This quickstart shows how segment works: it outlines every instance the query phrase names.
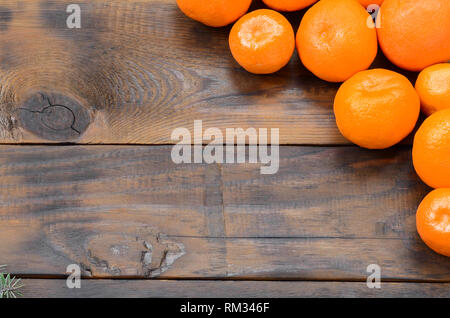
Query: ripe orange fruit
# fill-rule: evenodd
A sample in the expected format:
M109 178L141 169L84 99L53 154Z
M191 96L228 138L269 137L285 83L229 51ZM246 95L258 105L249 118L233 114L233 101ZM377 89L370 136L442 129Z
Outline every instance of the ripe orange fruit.
M365 7L367 7L372 4L377 4L375 5L381 6L381 4L382 4L384 0L357 0Z
M265 9L260 9L247 14L236 22L231 31L229 38L229 43L232 55L243 68L252 73L259 74L269 74L277 71L287 64L292 56L295 48L295 37L293 29L288 20L282 15L276 11Z
M264 3L269 7L278 11L295 11L300 10L318 1L319 0L263 0Z
M346 80L358 72L367 69L373 61L377 53L377 38L375 28L369 28L368 23L370 16L362 6L356 0L321 0L309 9L305 14L301 22L297 35L297 49L301 59L306 68L320 78L332 82L340 82Z
M225 26L237 20L247 12L251 4L252 0L177 0L178 6L185 15L208 26L215 27L220 27Z
M420 204L416 216L416 224L418 233L427 246L436 252L443 255L450 257L450 188L444 188L440 189L437 189L428 194Z
M420 112L420 100L414 88L407 78L393 71L381 69L363 71L358 73L342 84L337 93L334 103L334 109L337 125L342 135L352 142L362 147L372 149L382 149L390 147L404 139L414 128Z
M437 64L424 69L419 75L416 84L416 89L421 100L422 109L425 114L430 115L435 112L443 109L450 108L450 63L444 63L440 64Z
M428 185L433 188L450 188L450 108L436 112L427 118L418 130L414 138L412 156L413 154L413 163L416 171L421 179Z
M416 0L385 0L382 5L379 14L380 28L377 29L381 48L389 60L398 66L405 69L413 71L419 71L430 65L450 60L450 0L428 0L424 1Z

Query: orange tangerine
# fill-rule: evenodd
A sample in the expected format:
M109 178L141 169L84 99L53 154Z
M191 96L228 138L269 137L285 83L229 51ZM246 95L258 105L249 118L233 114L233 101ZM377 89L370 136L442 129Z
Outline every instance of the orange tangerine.
M413 71L419 71L431 65L450 60L450 0L385 0L381 7L378 15L380 26L377 30L381 48L388 59L399 67Z
M358 0L364 7L368 7L369 5L374 4L380 6L382 5L380 4L382 4L384 0Z
M251 4L252 0L177 0L178 6L185 15L208 26L217 27L225 26L237 20L247 12Z
M287 64L292 56L295 48L295 37L293 29L288 20L282 15L275 11L267 9L260 9L247 14L237 21L230 32L229 41L230 50L235 59L243 68L252 73L259 74L267 74L276 72Z
M419 75L415 86L421 100L422 111L427 115L430 115L435 112L443 109L450 108L450 63L444 63L440 64L437 64L424 69Z
M426 119L418 130L414 138L412 156L413 154L413 163L416 171L420 178L428 185L433 188L450 188L450 109L444 109L433 114Z
M304 8L318 1L319 0L263 0L264 3L269 7L275 10L280 11L296 11Z
M342 84L337 93L334 103L334 109L337 125L342 135L352 142L362 147L372 149L383 149L394 145L406 137L414 128L420 112L420 101L415 89L406 77L393 71L381 69L373 69L358 73Z
M301 60L306 67L319 78L332 82L343 82L358 72L367 69L376 57L378 47L376 32L368 12L355 0L321 0L309 9L305 14L301 22L297 35L297 48Z
M428 194L420 204L416 214L416 224L418 233L427 246L436 252L445 256L450 257L450 188L440 188L442 189L437 189Z

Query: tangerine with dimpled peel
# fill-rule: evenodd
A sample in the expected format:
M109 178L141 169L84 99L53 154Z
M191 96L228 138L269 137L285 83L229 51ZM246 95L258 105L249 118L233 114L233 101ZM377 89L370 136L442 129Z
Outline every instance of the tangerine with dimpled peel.
M399 67L412 71L420 71L429 66L438 63L445 62L450 60L450 0L384 0L379 12L378 18L380 27L377 30L380 46L388 59Z
M419 75L415 86L421 100L422 111L428 116L437 111L450 108L450 63L443 63L441 64L436 64L424 69Z
M439 254L450 257L450 188L440 188L442 189L437 189L428 194L420 204L416 214L416 225L418 233L427 246Z
M382 149L390 147L396 144L406 137L414 128L420 114L420 100L414 88L407 78L402 75L392 71L383 69L373 69L358 73L342 84L337 93L334 103L334 111L337 125L343 136L352 142L362 147L370 149Z
M291 25L287 19L281 14L275 11L266 9L260 9L247 14L237 21L230 32L229 40L229 44L231 52L236 61L245 69L249 72L256 74L268 74L276 72L286 65L292 57L295 47L295 36Z
M187 16L208 26L215 27L222 27L234 22L247 12L251 4L252 0L177 0L177 4L181 11Z
M331 82L343 82L358 72L369 68L376 56L378 48L376 30L369 14L356 0L321 0L308 10L301 21L296 40L298 53L304 66L321 79Z
M423 123L416 133L413 144L413 152L412 150L414 168L421 179L428 185L433 188L450 188L450 109L446 109L437 112L428 117Z

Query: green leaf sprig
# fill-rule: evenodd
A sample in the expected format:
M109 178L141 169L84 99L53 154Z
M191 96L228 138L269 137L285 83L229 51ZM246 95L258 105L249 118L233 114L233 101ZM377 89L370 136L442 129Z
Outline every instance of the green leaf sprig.
M6 265L0 265L0 298L15 298L23 296L19 289L23 287L22 282L21 284L21 279L16 279L15 277L11 277L10 273L5 273L1 272L6 268Z

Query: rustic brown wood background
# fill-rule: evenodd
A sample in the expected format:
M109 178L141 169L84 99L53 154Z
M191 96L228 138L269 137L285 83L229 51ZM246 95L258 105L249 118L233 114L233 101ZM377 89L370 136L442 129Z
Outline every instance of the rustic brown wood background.
M413 296L450 297L450 260L434 253L423 244L415 231L415 211L420 200L430 191L414 173L411 162L410 137L399 146L383 151L367 151L351 145L337 132L332 111L332 102L338 86L318 80L304 68L295 54L288 66L274 75L260 76L248 74L233 61L226 44L229 28L211 29L188 19L177 8L174 0L81 0L82 29L67 29L66 24L68 2L63 0L3 0L0 4L0 200L0 264L7 264L10 271L25 279L25 297L165 296L253 296L264 297L357 296L374 297ZM170 158L172 130L178 127L192 128L194 120L203 120L203 127L280 128L280 171L274 175L260 175L259 164L173 164ZM66 266L73 263L82 265L84 279L82 290L68 290L65 284ZM382 266L382 290L366 288L367 266L374 263ZM380 53L373 66L395 69ZM297 29L303 11L286 15ZM416 74L401 72L414 81ZM261 7L260 1L255 0L253 8Z

